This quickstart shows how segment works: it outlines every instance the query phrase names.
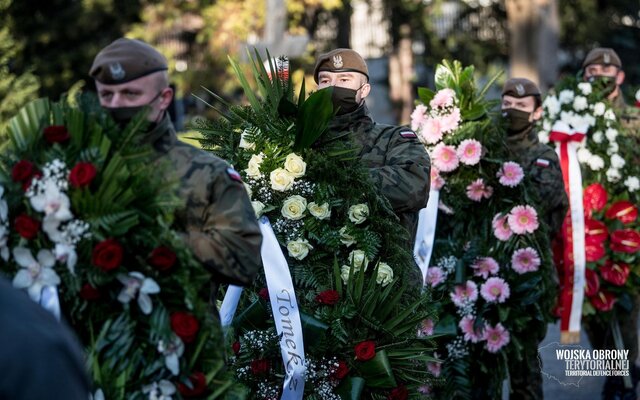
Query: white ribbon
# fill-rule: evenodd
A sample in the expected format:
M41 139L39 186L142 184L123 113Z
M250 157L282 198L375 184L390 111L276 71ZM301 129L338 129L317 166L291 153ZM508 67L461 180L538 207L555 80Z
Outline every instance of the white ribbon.
M229 285L224 297L222 304L219 311L220 314L221 324L224 327L231 325L233 319L241 296L243 289L242 287L233 285Z
M53 314L58 321L60 321L61 317L60 305L59 300L57 288L54 286L44 286L41 292L40 305L45 309Z
M422 273L422 284L426 284L426 279L428 268L432 254L436 231L439 197L439 190L431 189L429 195L427 206L420 210L415 242L413 251L415 260Z

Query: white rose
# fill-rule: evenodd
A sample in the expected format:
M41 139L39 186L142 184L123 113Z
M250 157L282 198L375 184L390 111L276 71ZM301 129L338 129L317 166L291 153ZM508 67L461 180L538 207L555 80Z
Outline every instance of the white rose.
M586 109L588 107L588 103L586 97L582 96L576 96L573 102L573 106L574 110L578 111L582 111Z
M306 169L306 163L302 159L302 158L294 153L292 153L287 156L284 164L285 170L291 174L294 178L298 178L304 176Z
M313 248L306 239L298 239L291 241L287 242L287 248L289 256L290 256L298 260L302 260L308 255L309 251Z
M615 113L614 113L612 109L609 109L605 112L604 117L604 118L608 120L615 121L616 119Z
M251 203L255 214L257 218L260 218L263 213L265 206L262 202L258 201L252 201Z
M634 176L630 176L624 181L624 185L628 188L630 192L633 192L639 189L640 189L640 180L639 178Z
M605 167L604 166L604 161L601 157L597 155L593 155L588 162L589 163L589 167L594 171L596 171L600 170Z
M559 93L559 102L562 104L567 104L572 102L574 98L574 92L570 90L564 90Z
M592 136L593 141L597 144L603 143L602 142L604 138L604 134L600 131L596 131Z
M587 148L583 147L577 151L577 157L579 162L582 163L587 163L589 160L592 154L591 153Z
M331 211L328 203L325 202L324 204L320 205L316 204L315 202L311 202L307 207L310 213L316 218L321 220L330 218L331 214Z
M601 116L604 115L606 108L605 104L603 102L599 102L595 104L593 108L593 114L597 116Z
M606 171L607 180L610 182L614 183L620 180L621 179L621 175L619 170L612 167Z
M251 186L250 186L245 182L243 182L243 184L249 198L250 200L252 197L252 191Z
M293 220L298 220L302 218L306 210L307 204L307 200L299 195L291 196L284 200L283 205L281 210L281 214L286 218Z
M263 161L264 157L263 154L257 154L259 155L253 154L249 161L247 168L244 170L249 177L259 177L262 175L260 171L260 166Z
M246 129L242 132L239 145L240 148L251 150L255 149L255 143L247 141L248 132L249 134L248 129Z
M393 269L386 263L380 262L378 266L378 270L376 278L376 282L384 287L388 285L392 281L394 276Z
M625 160L618 154L613 154L610 159L612 168L619 169L621 169L625 164Z
M361 224L366 220L369 215L369 209L367 204L361 203L362 204L357 204L350 207L348 211L348 216L351 221L356 224Z
M347 234L347 226L343 227L339 230L340 238L341 243L349 247L354 244L356 243L356 242L355 238L351 235Z
M270 173L271 188L274 190L283 192L289 190L293 184L295 178L285 170L281 168L277 168Z
M613 142L609 143L609 148L608 146L607 153L608 155L612 155L618 153L619 151L619 145L616 143L618 142Z
M590 94L591 94L592 90L591 84L587 82L583 82L578 84L578 88L581 90L582 94L586 96Z
M359 269L364 267L365 271L368 267L369 260L363 250L353 250L349 255L348 259L349 259L350 263Z
M546 131L539 131L538 133L538 137L541 143L545 144L549 143L549 133Z
M341 277L344 283L347 284L348 282L350 270L350 266L346 265L342 265L341 268ZM358 269L354 269L354 275L357 270Z

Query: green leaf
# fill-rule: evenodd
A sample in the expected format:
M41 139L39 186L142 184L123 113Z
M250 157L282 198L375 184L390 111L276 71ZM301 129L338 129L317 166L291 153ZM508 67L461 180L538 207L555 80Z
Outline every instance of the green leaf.
M365 386L365 379L358 377L345 377L335 391L335 393L339 395L341 399L346 400L358 400L360 399Z
M420 100L423 104L428 105L435 95L435 92L427 88L423 87L419 87L418 90L418 96Z
M265 328L269 326L269 314L262 300L259 299L255 301L241 313L234 318L232 324L236 330L257 330Z
M328 87L315 92L307 98L299 109L296 126L297 130L294 145L294 150L300 150L308 148L324 133L333 114L333 105L331 98L333 91L333 87Z
M374 358L370 360L362 362L357 362L356 368L360 374L365 380L368 387L377 388L395 388L397 385L390 362L385 350L376 351L376 354Z

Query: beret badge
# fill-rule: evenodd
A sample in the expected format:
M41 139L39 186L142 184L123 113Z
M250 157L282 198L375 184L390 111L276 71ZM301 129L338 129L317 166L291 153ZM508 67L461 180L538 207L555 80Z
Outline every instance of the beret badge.
M109 70L111 75L114 80L120 80L124 78L125 76L125 72L122 66L119 62L114 62L116 63L111 63L109 66Z
M334 67L335 68L339 69L343 67L343 61L341 56L340 55L336 55L332 57L332 59Z

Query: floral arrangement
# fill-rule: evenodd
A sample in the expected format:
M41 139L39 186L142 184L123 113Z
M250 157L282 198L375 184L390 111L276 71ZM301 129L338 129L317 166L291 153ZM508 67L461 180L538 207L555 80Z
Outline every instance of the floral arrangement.
M288 263L300 312L306 362L304 399L365 399L378 398L403 399L420 395L418 389L429 380L426 363L432 360L433 346L429 339L420 334L423 322L432 323L428 296L422 293L418 278L418 270L408 250L408 238L400 226L387 201L376 193L366 171L355 158L351 144L348 140L318 144L333 113L330 89L319 90L306 98L304 84L297 99L294 103L290 80L270 78L286 76L270 63L270 74L266 71L258 54L252 60L257 92L249 86L238 65L232 61L250 103L248 107L231 107L219 121L201 121L199 127L205 138L203 145L232 162L244 177L257 217L268 217ZM280 354L279 339L274 326L274 307L270 304L266 276L258 277L255 287L244 292L229 334L233 354L230 361L238 379L251 388L253 399L279 399L285 369Z
M429 364L429 368L434 376L442 378L442 385L435 391L445 398L470 397L473 390L486 390L488 397L499 398L509 359L520 359L523 346L522 338L530 337L532 322L550 320L554 285L550 281L552 270L545 227L538 220L534 193L527 191L530 186L521 166L510 159L504 141L505 133L501 126L487 117L491 104L483 99L491 81L481 90L476 90L473 78L473 67L463 68L459 62L444 62L436 68L436 92L423 88L419 89L420 99L412 115L412 127L424 143L432 161L432 190L439 191L439 213L432 259L426 276L426 282L437 305L440 321L429 333L442 334L437 339L441 362Z
M208 301L209 275L184 246L177 232L170 229L174 212L181 204L176 195L176 185L164 178L165 165L152 159L153 149L139 142L146 122L138 116L122 132L90 97L80 95L53 102L43 99L30 103L9 122L7 142L0 157L0 254L3 260L1 270L17 288L25 289L34 301L45 303L58 293L60 311L85 347L88 367L94 386L93 399L202 398L220 398L224 393L243 392L220 372L225 362L218 342L222 337L219 325L213 318Z
M573 129L586 134L579 144L577 155L582 175L585 228L585 249L587 265L585 294L586 300L583 304L583 314L588 318L610 319L616 302L627 312L631 309L631 299L637 292L640 276L635 268L640 260L640 225L637 218L637 208L640 191L640 166L637 162L638 151L630 132L625 132L611 103L607 100L599 83L579 82L571 77L558 83L554 93L548 95L543 102L545 116L540 134L541 141L549 141L549 133L555 129Z

